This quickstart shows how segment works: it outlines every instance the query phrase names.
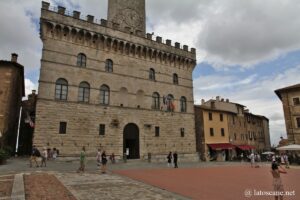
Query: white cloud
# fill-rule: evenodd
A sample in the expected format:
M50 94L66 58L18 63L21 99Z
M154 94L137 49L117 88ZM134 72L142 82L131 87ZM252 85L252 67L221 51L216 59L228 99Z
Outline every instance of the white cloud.
M36 90L37 92L38 87L37 85L33 83L30 79L25 78L25 97L26 99L28 95L32 93L32 90Z
M0 42L1 46L0 51L0 58L8 60L10 59L10 54L14 52L19 54L18 62L25 66L25 70L37 69L40 65L39 61L41 57L41 50L42 46L40 41L39 36L38 30L36 24L31 20L34 18L38 19L38 7L41 5L36 1L22 1L22 2L15 0L10 1L2 1L0 8L0 25L1 29L0 34Z
M300 39L299 35L300 27L300 2L295 0L267 0L263 1L259 0L244 1L236 0L219 1L214 3L214 8L219 11L210 13L206 16L206 22L202 30L198 36L198 47L204 49L207 53L205 60L214 64L238 65L249 66L267 60L273 59L282 54L300 48Z

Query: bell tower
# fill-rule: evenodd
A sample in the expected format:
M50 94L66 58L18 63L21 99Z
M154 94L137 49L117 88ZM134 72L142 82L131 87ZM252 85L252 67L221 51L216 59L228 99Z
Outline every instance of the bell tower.
M108 0L108 16L107 18L110 23L119 25L120 29L130 33L142 36L145 35L146 29L145 21L146 17L145 12L145 0Z

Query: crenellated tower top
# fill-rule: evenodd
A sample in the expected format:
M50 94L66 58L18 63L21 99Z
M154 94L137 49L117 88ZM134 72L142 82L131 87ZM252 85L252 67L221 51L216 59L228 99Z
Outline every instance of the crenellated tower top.
M107 16L108 21L118 25L121 27L120 28L137 35L145 35L146 31L145 14L145 0L108 0L108 18Z

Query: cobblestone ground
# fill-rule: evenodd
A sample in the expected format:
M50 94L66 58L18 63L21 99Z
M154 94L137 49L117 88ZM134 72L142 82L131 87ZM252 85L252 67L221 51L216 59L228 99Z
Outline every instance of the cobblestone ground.
M1 175L0 178L0 199L10 199L11 194L13 185L14 177L13 175Z
M25 196L26 200L76 200L72 194L60 183L54 175L43 173L32 173L34 174L24 175L25 192Z
M115 199L130 200L134 199L137 200L162 200L183 199L187 199L152 186L151 186L126 178L111 174L106 174L86 173L82 174L72 173L59 173L55 175L72 193L78 200L84 200L88 199L95 200L117 200Z

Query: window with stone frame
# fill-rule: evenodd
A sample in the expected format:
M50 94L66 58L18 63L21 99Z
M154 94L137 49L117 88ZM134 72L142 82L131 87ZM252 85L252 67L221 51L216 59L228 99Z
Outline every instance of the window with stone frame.
M187 112L187 104L186 99L183 95L180 100L180 111L183 112Z
M155 137L159 137L160 133L160 127L156 126L155 129Z
M248 131L248 137L251 141L252 139L252 135L251 131Z
M113 72L113 61L111 59L107 59L105 63L105 71L108 72Z
M237 140L237 136L235 132L234 135L234 140Z
M86 55L82 53L79 53L77 57L77 66L82 67L86 67Z
M67 80L63 79L64 78L60 78L56 81L55 90L55 99L60 100L67 100L68 90L68 84Z
M300 105L300 98L298 97L294 98L293 99L293 104L296 105Z
M105 124L100 124L99 127L99 135L100 135L104 136L105 134Z
M178 85L178 76L175 72L173 75L173 84Z
M212 128L210 128L210 136L214 136L214 129Z
M185 133L185 129L184 128L180 128L180 131L181 137L184 137Z
M160 97L159 93L155 92L154 92L152 96L152 109L159 110L160 108Z
M152 68L150 68L149 73L149 79L155 81L156 80L155 77L155 70Z
M213 113L209 112L209 121L212 121L213 119L212 114Z
M85 82L81 82L79 86L78 99L79 102L83 102L87 103L89 102L90 92L90 87L89 83Z
M172 94L168 94L166 98L164 98L164 102L167 106L167 111L173 112L175 111L174 96Z
M225 132L224 128L221 128L221 136L225 137L223 136L225 136Z
M110 90L108 86L106 85L102 85L100 88L100 104L105 105L109 105Z
M66 134L67 126L67 122L60 122L59 127L59 134Z
M221 112L220 117L220 121L223 121L223 114Z
M296 117L297 128L300 128L300 117Z

